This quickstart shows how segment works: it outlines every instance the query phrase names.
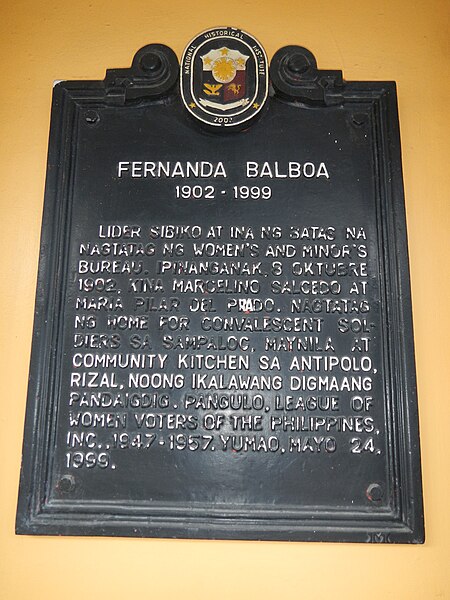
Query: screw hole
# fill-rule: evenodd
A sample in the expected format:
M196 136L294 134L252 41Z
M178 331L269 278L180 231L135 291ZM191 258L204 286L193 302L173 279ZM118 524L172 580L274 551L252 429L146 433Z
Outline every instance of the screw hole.
M72 492L75 488L75 480L73 476L71 475L64 475L60 480L58 483L57 487L59 491L63 493L67 493Z
M99 115L96 111L92 110L87 110L84 116L85 120L88 124L94 124L98 122L100 118Z
M366 491L366 496L369 501L374 502L379 502L382 500L384 493L382 488L379 484L373 483L368 486L368 487Z
M366 122L366 120L367 116L363 113L355 113L352 117L352 122L355 126L360 127Z

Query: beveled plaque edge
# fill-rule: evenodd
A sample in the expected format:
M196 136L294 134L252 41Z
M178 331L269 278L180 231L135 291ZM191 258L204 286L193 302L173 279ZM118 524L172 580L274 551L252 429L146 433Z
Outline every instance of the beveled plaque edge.
M213 518L192 519L187 508L183 517L158 517L149 510L145 516L138 515L131 505L128 514L76 513L76 502L63 510L49 504L48 481L52 457L51 446L58 402L54 394L61 357L56 355L62 311L61 307L64 271L67 258L65 230L70 219L71 181L75 124L80 108L107 104L103 82L87 81L58 83L54 88L43 221L30 372L16 528L17 534L54 535L97 535L226 539L410 543L424 543L424 531L417 402L413 339L403 334L412 330L412 320L401 162L398 120L395 82L346 82L343 102L368 102L373 105L374 125L377 129L375 153L378 157L380 192L377 202L385 210L378 220L382 235L382 256L390 266L386 283L390 324L390 344L398 353L390 357L394 395L392 401L394 444L395 453L393 480L398 489L399 504L389 517L368 520L348 511L345 519L341 513L332 519L320 519L320 511L296 521L270 518L253 519L250 512L247 519Z

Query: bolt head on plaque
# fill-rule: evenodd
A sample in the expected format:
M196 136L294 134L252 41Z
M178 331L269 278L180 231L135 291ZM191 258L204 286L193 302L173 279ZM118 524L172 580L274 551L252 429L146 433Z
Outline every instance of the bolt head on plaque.
M202 32L187 45L182 58L180 78L182 99L187 110L197 119L203 123L214 127L231 129L246 124L260 112L267 98L268 90L268 70L266 53L257 40L246 32L232 27L218 27Z

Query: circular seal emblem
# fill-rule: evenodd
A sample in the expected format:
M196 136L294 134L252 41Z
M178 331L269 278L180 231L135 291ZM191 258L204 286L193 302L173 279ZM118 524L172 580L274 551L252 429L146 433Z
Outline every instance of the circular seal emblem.
M268 95L268 74L266 53L257 40L246 32L232 27L218 27L203 32L190 42L183 53L180 75L181 94L185 107L195 118L211 126L232 128L251 120L262 108Z

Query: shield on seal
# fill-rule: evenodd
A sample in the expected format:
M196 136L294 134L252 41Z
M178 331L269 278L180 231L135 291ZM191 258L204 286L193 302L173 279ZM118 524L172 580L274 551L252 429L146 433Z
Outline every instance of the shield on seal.
M245 106L250 100L246 96L246 64L249 57L236 50L230 49L226 47L212 49L206 54L201 56L203 68L202 88L199 101L204 106L208 106L225 111L240 106Z

